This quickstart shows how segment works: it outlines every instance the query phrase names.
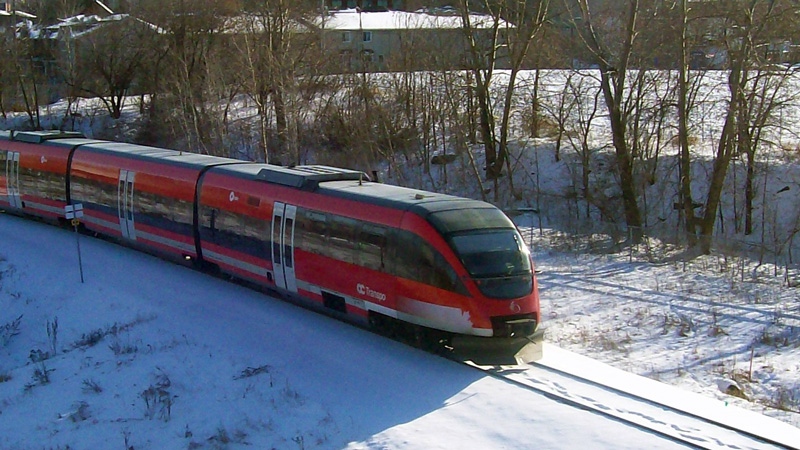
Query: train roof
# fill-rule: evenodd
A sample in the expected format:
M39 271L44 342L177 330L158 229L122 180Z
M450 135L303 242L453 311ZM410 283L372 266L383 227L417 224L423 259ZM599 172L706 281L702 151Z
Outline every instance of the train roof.
M223 172L236 177L276 184L308 191L315 191L322 182L347 180L360 181L368 181L369 177L363 172L347 169L318 165L309 165L288 167L266 164L250 164L232 165L219 168L218 171Z
M180 155L179 151L160 148L128 143L104 141L102 142L89 143L81 146L80 150L88 150L103 153L118 154L122 153L126 156L135 157L142 159L149 157L161 158L169 156Z
M480 201L451 195L392 185L372 182L334 181L321 184L318 192L324 195L328 195L397 209L408 210L426 218L431 213L451 210L488 208L495 209L493 205Z
M53 131L28 131L18 132L0 131L0 139L4 139L37 144L44 144L71 149L77 147L81 150L87 150L102 153L121 155L134 159L155 160L174 164L197 167L213 166L223 164L252 164L244 161L161 148L135 144L85 138L81 133L52 130Z
M249 165L254 164L244 161L208 155L180 151L127 143L104 141L92 141L80 146L79 150L86 150L101 153L116 155L123 155L128 158L142 160L156 161L162 163L199 168L222 165Z
M48 131L4 131L0 132L0 137L10 140L18 141L22 142L39 144L49 140L68 138L85 138L81 133L56 130L50 130Z
M305 191L397 209L412 211L426 218L430 213L449 210L467 209L496 208L489 203L460 197L398 186L372 182L366 174L360 171L320 165L309 165L289 167L261 164L243 164L218 167L216 171L241 178L281 185Z

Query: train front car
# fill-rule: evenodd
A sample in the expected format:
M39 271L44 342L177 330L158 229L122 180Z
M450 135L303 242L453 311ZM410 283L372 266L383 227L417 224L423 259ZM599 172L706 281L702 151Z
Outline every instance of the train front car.
M478 364L503 365L526 363L542 357L543 330L539 328L541 318L537 284L529 251L513 222L498 209L488 203L462 199L458 201L436 202L420 205L425 211L418 211L447 243L461 265L457 270L469 292L461 308L471 324L471 329L455 333L450 342L456 358L473 361Z

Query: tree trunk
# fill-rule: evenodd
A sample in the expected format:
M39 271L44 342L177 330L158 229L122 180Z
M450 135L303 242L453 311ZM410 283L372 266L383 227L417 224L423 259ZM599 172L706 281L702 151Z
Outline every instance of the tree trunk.
M273 100L278 140L278 147L281 154L285 153L288 147L289 138L286 106L284 101L282 89L276 86L271 93Z
M686 16L687 8L687 0L682 0L681 5L680 43L681 47L679 68L678 121L678 127L680 151L680 196L686 234L689 247L696 245L696 221L694 213L694 205L691 186L691 155L689 150L688 127L688 85L687 38L686 34L687 28Z
M610 73L608 68L603 68L601 72L601 86L609 114L612 132L612 139L616 154L617 162L617 168L620 179L620 187L622 195L626 224L631 230L631 234L634 244L642 239L642 222L633 170L633 158L626 139L626 122L621 110L621 91L612 91ZM617 79L617 85L625 83L619 79Z
M724 182L734 149L735 117L738 99L734 99L729 106L714 162L703 216L700 222L700 250L706 254L710 253L712 236ZM731 78L738 78L738 75L731 74Z

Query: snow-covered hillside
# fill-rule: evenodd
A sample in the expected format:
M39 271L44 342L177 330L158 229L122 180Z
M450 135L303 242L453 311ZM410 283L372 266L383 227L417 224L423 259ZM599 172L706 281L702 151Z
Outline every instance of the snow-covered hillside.
M0 214L0 394L0 448L12 450L51 448L79 450L100 448L151 449L184 448L376 449L673 448L676 444L518 388L465 367L244 288L100 240L80 237L85 281L81 284L74 232ZM686 287L693 281L676 270L664 272L657 268L605 258L585 258L539 253L544 310L549 317L549 340L602 359L649 358L642 366L625 360L628 369L667 367L673 360L685 365L695 352L692 345L682 345L675 329L664 339L631 337L630 342L617 343L618 335L606 331L615 324L609 317L627 318L636 297L656 316L655 303L683 278ZM713 359L700 358L687 370L707 394L729 400L705 385L720 377ZM706 337L705 327L698 328L694 342L718 346L722 355L737 346L723 338ZM798 357L787 354L771 360L776 371L790 369L796 378ZM642 320L641 334L658 334L663 325ZM605 342L637 349L633 352L604 347ZM664 288L654 292L650 283L656 275ZM758 325L748 319L742 327L758 329Z

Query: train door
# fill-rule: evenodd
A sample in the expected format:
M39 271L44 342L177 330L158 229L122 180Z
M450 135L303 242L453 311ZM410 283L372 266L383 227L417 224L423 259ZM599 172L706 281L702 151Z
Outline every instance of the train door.
M275 202L272 221L272 259L275 282L278 287L293 292L297 292L297 286L295 274L294 255L294 228L296 213L296 206L292 205L287 205L280 202Z
M133 207L134 189L135 172L124 170L120 170L118 189L118 215L122 237L127 239L136 240L136 234L134 224L134 211Z
M22 208L21 196L20 195L19 175L20 153L18 152L8 152L7 154L5 172L6 170L7 190L8 200L12 208Z

